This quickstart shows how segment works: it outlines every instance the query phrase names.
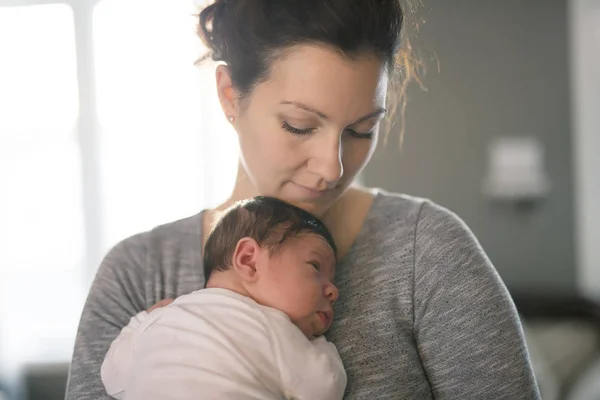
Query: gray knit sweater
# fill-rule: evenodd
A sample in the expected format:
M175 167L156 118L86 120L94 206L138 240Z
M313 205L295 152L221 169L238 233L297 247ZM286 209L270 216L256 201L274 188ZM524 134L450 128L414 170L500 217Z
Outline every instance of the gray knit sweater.
M336 319L327 338L336 344L347 370L348 382L345 399L540 399L517 313L505 286L472 233L456 215L426 200L377 191L371 209L353 246L337 267L336 284L341 292L336 307ZM66 400L108 399L100 379L100 366L111 342L134 314L165 298L172 298L202 288L204 283L201 251L202 227L201 214L165 225L122 241L110 251L99 268L81 317L67 389Z

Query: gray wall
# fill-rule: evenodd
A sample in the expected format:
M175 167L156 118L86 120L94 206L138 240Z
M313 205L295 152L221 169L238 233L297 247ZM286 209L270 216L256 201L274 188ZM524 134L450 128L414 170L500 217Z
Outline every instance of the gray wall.
M400 151L397 145L397 135L392 132L387 148L379 148L363 179L367 185L429 198L457 212L474 231L510 290L572 291L575 287L573 228L573 201L571 155L567 20L565 0L425 0L421 15L426 20L415 44L427 55L436 53L440 63L439 74L435 62L431 61L426 79L427 92L422 92L415 84L410 91L404 149ZM494 136L530 135L538 138L545 147L547 173L553 185L550 195L539 204L523 208L494 204L482 194L482 184L487 168L487 146Z
M584 294L600 301L600 227L600 159L597 154L600 147L600 70L600 35L598 29L600 25L600 2L596 0L569 0L569 16L571 55L571 69L573 101L573 144L575 159L575 217L576 257L578 269L578 286Z

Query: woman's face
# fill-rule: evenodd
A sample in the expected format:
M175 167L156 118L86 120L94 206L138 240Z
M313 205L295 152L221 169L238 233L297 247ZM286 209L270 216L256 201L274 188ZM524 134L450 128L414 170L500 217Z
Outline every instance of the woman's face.
M381 61L372 55L350 59L324 46L302 45L289 50L273 64L268 79L256 86L243 107L232 97L228 100L227 77L222 73L217 74L220 97L226 113L235 116L234 126L239 136L242 172L247 176L247 181L249 196L260 194L280 198L296 205L316 215L321 215L339 198L370 159L377 142L379 124L385 113L385 103L388 80L387 70Z

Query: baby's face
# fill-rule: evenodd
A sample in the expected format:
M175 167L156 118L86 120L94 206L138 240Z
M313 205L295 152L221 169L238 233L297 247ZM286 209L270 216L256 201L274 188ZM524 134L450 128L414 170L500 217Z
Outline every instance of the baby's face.
M319 336L330 328L333 318L333 304L338 298L338 291L332 282L334 276L336 260L333 250L323 238L314 234L306 234L295 238L287 239L277 254L266 254L262 261L261 275L258 285L260 299L255 299L262 304L281 310L286 313L308 338Z

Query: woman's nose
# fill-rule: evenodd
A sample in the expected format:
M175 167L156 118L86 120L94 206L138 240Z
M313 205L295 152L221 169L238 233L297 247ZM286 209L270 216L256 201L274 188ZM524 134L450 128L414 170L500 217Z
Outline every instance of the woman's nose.
M327 182L328 186L334 187L341 178L344 172L342 158L342 147L341 138L338 136L334 141L329 137L317 144L317 148L312 160L313 161L311 170L318 175L322 179Z

